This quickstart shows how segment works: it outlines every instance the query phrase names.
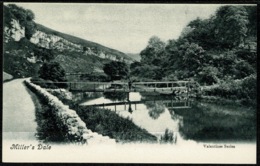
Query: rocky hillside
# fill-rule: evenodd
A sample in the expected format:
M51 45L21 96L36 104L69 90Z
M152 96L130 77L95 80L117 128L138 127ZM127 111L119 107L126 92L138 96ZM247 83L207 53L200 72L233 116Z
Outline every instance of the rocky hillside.
M103 64L109 61L124 61L128 63L132 62L132 59L125 54L119 51L103 46L99 44L82 39L66 34L53 30L42 25L38 24L33 21L34 15L31 11L22 8L15 5L4 6L4 71L16 77L26 77L36 75L39 67L43 61L39 56L37 50L41 49L46 50L52 53L55 61L59 62L64 68L67 73L91 73L97 71L102 71Z

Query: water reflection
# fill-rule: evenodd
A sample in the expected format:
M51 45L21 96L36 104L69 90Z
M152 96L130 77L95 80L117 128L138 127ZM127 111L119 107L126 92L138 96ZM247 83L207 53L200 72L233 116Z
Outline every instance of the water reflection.
M205 142L206 141L221 142L225 141L232 142L251 141L255 141L256 137L256 118L255 111L251 109L240 106L232 105L220 105L212 103L205 103L193 102L191 109L175 110L175 114L181 115L183 118L183 125L180 125L180 132L184 139L188 139Z
M177 134L174 133L179 132L179 126L180 120L177 118L173 119L169 111L165 105L163 101L150 100L148 96L143 96L139 93L135 93L131 92L132 93L127 93L126 98L122 95L117 95L122 97L120 102L117 96L116 101L111 98L112 95L107 95L107 94L102 97L87 101L82 105L91 105L95 104L100 107L109 109L116 112L120 116L125 118L129 118L138 126L145 129L150 133L158 137L159 141L161 138L161 142L171 142L173 143L176 139ZM170 136L172 132L174 135ZM168 139L172 137L175 139Z
M158 137L161 142L178 142L182 142L182 140L192 140L200 142L215 141L254 141L256 137L256 114L254 110L234 105L222 105L210 103L205 103L192 101L186 96L182 96L178 98L168 95L162 96L157 94L145 93L138 93L130 92L132 93L110 94L103 94L103 96L92 99L81 104L86 105L95 105L99 107L106 108L116 112L119 115L125 118L130 118L138 126L145 129L152 134Z
M148 110L149 110L149 116L154 119L158 119L158 118L160 115L161 114L165 111L165 107L162 101L157 101L159 102L146 102L145 105L146 105Z
M112 101L124 101L129 98L129 93L119 92L104 92L103 94L106 99L110 99Z

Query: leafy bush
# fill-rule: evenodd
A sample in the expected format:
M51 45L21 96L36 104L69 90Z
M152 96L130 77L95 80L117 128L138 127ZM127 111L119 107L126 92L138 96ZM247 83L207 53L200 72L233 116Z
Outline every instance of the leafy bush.
M45 80L41 78L39 78L35 77L31 79L31 82L42 87L42 88L55 89L59 88L60 87L56 85L59 83L56 83L50 80Z
M92 107L80 107L77 109L77 113L91 130L102 134L103 135L108 136L117 140L117 141L130 142L156 142L157 138L154 136L148 133L146 130L142 129L134 124L130 119L126 119L121 117L114 112L107 109L103 109Z
M39 77L45 80L46 85L50 87L48 88L55 88L54 86L61 88L67 88L68 85L64 82L66 81L65 75L65 71L61 66L59 63L55 62L50 62L48 63L44 63L40 69L39 72ZM51 81L46 81L49 80Z
M247 62L243 60L239 61L238 63L236 63L235 67L235 71L236 79L239 79L244 78L254 73L255 73L255 71L253 67Z
M174 137L174 133L168 129L166 129L164 135L161 136L160 141L162 143L174 143L176 141Z
M110 81L108 76L103 73L99 73L95 72L95 73L88 74L84 74L80 75L80 80L95 81L105 82Z
M206 66L208 67L204 67L201 72L200 71L198 75L197 78L198 76L198 81L203 84L206 83L206 84L211 85L218 82L218 78L217 76L219 71L218 70L216 67Z
M111 80L119 80L128 76L129 72L129 69L126 63L117 61L112 61L112 62L105 64L103 68L105 74L106 73L109 77L110 75Z
M257 96L256 92L257 90L257 86L256 75L250 75L250 76L238 81L230 80L231 81L221 83L220 85L206 90L204 90L204 95L215 96L219 96L228 99L237 99L242 101L242 104L252 105L255 106L256 104L256 100Z
M82 121L74 110L69 109L69 107L64 105L59 99L49 93L45 90L38 86L26 81L26 85L38 96L40 100L46 108L45 108L47 113L48 112L47 116L55 121L58 131L54 131L61 134L60 135L60 139L69 142L76 142L85 143L90 139L94 137L105 141L107 140L110 141L114 141L110 139L94 133L90 130L86 128L86 124Z

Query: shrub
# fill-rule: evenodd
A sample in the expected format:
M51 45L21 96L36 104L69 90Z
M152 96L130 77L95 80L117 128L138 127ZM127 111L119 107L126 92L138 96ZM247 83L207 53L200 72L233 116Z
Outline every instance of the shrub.
M174 133L168 129L166 129L164 135L161 136L160 141L162 143L174 143L176 141L174 137Z
M126 63L122 62L112 61L112 62L105 64L103 68L105 74L106 73L111 79L112 80L119 80L128 76L129 73L129 69Z
M49 85L50 87L48 88L55 88L54 86L61 88L66 88L69 86L65 83L64 82L66 81L65 76L65 71L59 63L55 62L50 62L48 63L44 63L40 69L39 72L39 77L45 80L49 80L51 81L46 81L47 86Z
M243 104L256 106L256 101L257 93L256 95L257 87L256 75L251 75L247 77L243 79L235 81L234 80L230 80L222 83L218 86L208 89L203 91L204 95L215 96L219 96L228 99L234 99L241 100Z
M86 124L82 121L74 110L69 109L69 107L65 105L56 97L52 95L45 90L38 86L26 81L26 85L36 94L43 103L45 103L44 105L50 114L49 115L56 123L59 130L55 132L61 133L60 134L64 141L65 140L69 142L75 142L86 143L89 139L94 138L95 138L107 141L114 141L110 139L94 133L90 130L86 128Z

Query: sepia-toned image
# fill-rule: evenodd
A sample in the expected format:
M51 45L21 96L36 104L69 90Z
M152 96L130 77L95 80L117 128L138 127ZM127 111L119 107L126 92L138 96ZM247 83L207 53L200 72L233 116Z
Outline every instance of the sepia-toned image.
M13 3L3 3L3 65L2 154L3 162L78 163L197 163L256 164L257 102L257 4L148 4L120 3Z

